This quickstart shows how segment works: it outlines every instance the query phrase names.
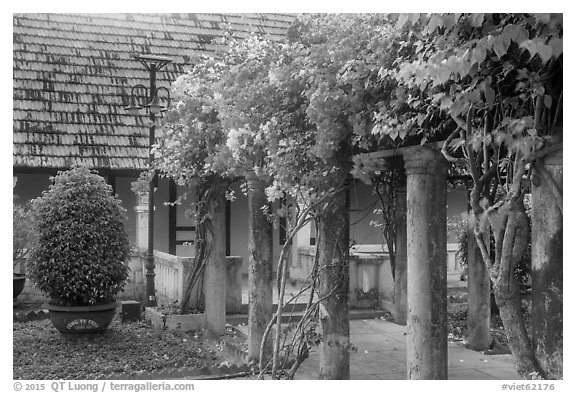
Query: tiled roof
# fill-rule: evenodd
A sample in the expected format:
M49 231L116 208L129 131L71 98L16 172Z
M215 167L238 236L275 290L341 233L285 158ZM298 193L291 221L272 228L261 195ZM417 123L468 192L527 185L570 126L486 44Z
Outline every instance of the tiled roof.
M149 85L149 74L140 62L133 58L133 54L149 54L172 57L173 62L160 71L157 77L157 86L170 87L170 83L183 73L193 54L208 53L215 49L214 38L222 37L228 29L237 37L244 38L254 31L274 40L281 40L294 17L284 14L14 14L13 20L13 167L27 167L64 168L76 163L83 163L95 168L126 169L141 169L147 167L148 147L148 116L129 116L123 108L127 105L131 87L137 84Z

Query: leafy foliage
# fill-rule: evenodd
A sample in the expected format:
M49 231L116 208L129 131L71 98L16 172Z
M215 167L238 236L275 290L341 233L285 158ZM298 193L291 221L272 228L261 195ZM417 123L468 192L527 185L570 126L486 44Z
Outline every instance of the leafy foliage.
M122 290L128 274L128 267L125 263L129 256L129 244L125 226L125 210L118 199L112 195L111 188L101 177L84 167L75 167L68 171L59 172L57 176L51 178L52 182L48 191L44 191L42 196L32 201L33 216L37 229L38 241L31 254L28 266L29 276L38 288L49 295L53 304L67 306L107 304L114 301L116 295Z
M227 36L224 47L211 56L201 56L194 60L194 66L174 83L175 109L168 115L165 136L155 151L160 169L174 177L182 184L210 174L241 175L247 170L253 170L256 174L272 180L272 184L267 191L270 201L292 196L302 201L322 199L321 190L330 188L325 181L336 169L326 160L334 158L344 166L349 166L349 155L353 148L360 150L372 149L380 143L391 143L390 138L380 135L376 138L374 113L394 104L388 98L397 82L383 83L379 76L384 66L392 67L395 55L388 49L394 38L394 19L386 15L310 15L300 17L289 32L289 42L285 44L274 43L257 36L252 36L242 41Z
M194 60L194 66L185 74L181 76L174 82L172 95L175 103L174 107L167 113L164 127L164 136L154 148L155 165L163 175L171 178L178 184L188 188L187 192L180 197L180 201L185 198L192 203L187 212L194 222L196 228L195 235L195 257L191 271L186 280L187 284L181 305L181 312L186 314L194 284L200 281L205 268L213 254L210 239L214 238L213 226L214 204L222 196L230 195L227 189L235 176L232 153L226 146L226 135L214 103L220 95L215 87L227 69L226 64L212 57L203 55ZM188 198L188 193L194 193L193 197Z
M35 239L34 227L29 206L20 204L16 200L17 196L15 194L13 205L13 262L15 266L19 260L27 257Z
M393 147L446 140L442 151L458 173L467 172L473 179L471 202L476 222L475 234L494 281L511 276L527 243L527 218L522 203L526 182L533 169L538 170L536 160L561 141L562 108L563 16L552 14L451 14L351 15L306 15L299 17L289 31L287 44L275 44L254 36L240 43L231 38L225 48L213 56L200 58L191 71L176 82L174 95L179 101L173 114L178 121L167 126L166 139L158 149L164 170L186 185L195 177L207 180L235 176L249 170L272 181L266 192L270 201L286 199L297 209L304 205L306 212L322 215L336 208L332 198L347 184L348 172L369 182L369 173L381 163L355 157L353 169L351 163L354 154ZM501 247L506 230L514 240ZM497 245L494 254L489 251L491 242Z
M179 77L174 83L172 92L174 107L166 115L166 120L164 126L164 136L154 148L155 164L164 174L173 178L179 185L186 186L194 185L197 179L219 177L226 178L229 174L229 163L232 157L230 152L226 147L226 136L216 110L211 103L219 96L213 85L218 82L226 69L224 63L216 61L207 55L195 60L195 64L189 72Z
M476 222L476 231L485 261L489 267L500 266L500 258L508 253L499 250L506 231L528 223L522 200L527 189L523 186L533 169L539 170L534 161L551 149L557 149L561 140L562 104L562 15L550 14L461 14L421 15L414 14L399 16L397 26L410 31L405 54L392 74L405 94L404 107L410 118L412 132L422 134L424 139L431 130L447 139L443 149L445 156L452 162L465 165L473 180L473 186L470 199ZM517 263L522 253L515 245L512 264ZM490 241L495 241L497 250L495 256L490 253ZM527 244L524 233L518 246Z
M539 162L540 158L562 147L562 131L563 27L562 14L412 14L398 16L397 27L408 32L405 50L394 69L386 75L398 81L398 88L405 98L403 103L405 118L401 121L410 128L409 133L421 136L422 143L432 136L445 140L442 152L451 163L465 164L473 183L470 195L475 238L489 272L497 303L507 314L503 319L511 350L516 359L518 372L527 378L534 374L546 375L529 349L531 345L523 322L513 315L520 315L519 284L515 274L529 245L529 219L523 201L529 179L533 172L545 179L557 197L553 202L562 210L562 195L557 185Z
M154 170L146 170L141 172L140 172L139 176L136 180L131 183L131 189L134 193L139 194L148 194L151 180L153 182L154 174Z
M558 126L561 95L562 29L562 15L500 14L458 14L424 15L399 16L397 26L409 32L403 56L399 59L397 68L389 73L399 82L398 98L403 97L402 105L410 116L404 122L410 125L410 132L424 134L430 129L435 132L443 131L445 137L454 126L454 119L465 118L471 107L478 111L477 118L484 120L489 113L493 125L486 135L482 132L467 141L456 138L451 142L450 148L455 149L466 143L478 151L484 142L495 147L502 144L514 151L520 150L526 154L538 144L537 134L552 134L552 126Z

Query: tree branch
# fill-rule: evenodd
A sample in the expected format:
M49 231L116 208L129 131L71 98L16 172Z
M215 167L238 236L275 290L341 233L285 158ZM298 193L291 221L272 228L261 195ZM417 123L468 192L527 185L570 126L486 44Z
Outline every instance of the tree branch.
M519 153L516 153L513 167L512 184L511 188L508 194L514 201L520 197L522 180L525 169L524 170L525 163L524 159L520 155Z
M464 151L468 158L468 166L474 185L470 194L470 203L474 214L480 214L482 210L479 203L479 199L481 191L481 187L482 183L479 176L476 166L476 156L471 145L468 140L473 131L472 122L473 107L471 106L468 110L466 122L465 122L457 116L451 115L452 119L455 121L459 128L465 132L465 147Z
M488 182L489 182L491 178L495 175L496 175L498 167L497 163L493 165L484 173L482 175L478 180L479 185L484 185Z
M475 227L474 232L475 238L483 259L485 264L489 270L493 267L493 263L490 257L490 254L485 243L483 233L482 233L476 228Z
M454 163L466 163L466 158L457 158L452 156L448 150L448 146L452 140L456 137L457 134L460 134L460 129L458 126L450 135L445 141L441 149L441 153L443 154L447 161Z

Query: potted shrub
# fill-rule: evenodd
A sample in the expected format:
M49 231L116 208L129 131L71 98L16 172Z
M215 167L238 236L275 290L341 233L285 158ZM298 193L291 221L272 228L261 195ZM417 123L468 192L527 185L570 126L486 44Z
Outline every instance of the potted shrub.
M105 329L111 321L117 307L116 296L123 288L128 275L129 242L125 226L126 213L120 202L112 193L111 186L107 185L102 177L84 167L76 167L51 178L53 185L38 198L32 201L32 211L37 233L37 240L29 258L28 275L35 286L50 297L50 302L46 305L51 321L58 330L64 333L97 332Z
M14 195L13 208L13 299L17 298L24 288L26 275L24 269L24 261L26 260L28 253L32 246L32 242L34 238L34 230L30 215L30 209L26 206L18 204Z

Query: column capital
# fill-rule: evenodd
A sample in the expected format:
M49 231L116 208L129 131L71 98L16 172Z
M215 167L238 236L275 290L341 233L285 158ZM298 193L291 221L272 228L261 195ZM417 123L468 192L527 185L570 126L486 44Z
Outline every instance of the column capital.
M252 182L261 182L261 183L266 185L271 184L271 177L262 171L251 169L244 172L244 179L245 179L247 183Z
M406 149L403 154L405 165L406 175L418 174L435 175L443 177L447 176L448 163L444 157L438 149L433 148L426 146L415 146Z
M147 212L148 208L149 196L149 192L145 191L138 191L136 194L136 206L145 206Z

